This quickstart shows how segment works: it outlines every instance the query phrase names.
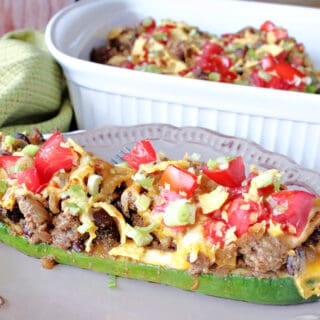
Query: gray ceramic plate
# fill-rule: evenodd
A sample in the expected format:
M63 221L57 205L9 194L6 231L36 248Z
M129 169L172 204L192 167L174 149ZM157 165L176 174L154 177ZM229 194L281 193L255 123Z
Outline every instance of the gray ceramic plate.
M144 320L185 319L270 320L320 320L320 303L291 306L265 306L216 298L177 289L162 285L120 278L117 281L117 288L111 289L107 287L107 275L61 265L56 266L52 271L43 269L39 261L0 244L0 294L7 302L0 309L0 320L43 320L68 319L72 320L93 319L99 320L106 319L118 320L123 319ZM71 136L89 150L109 161L124 145L130 147L139 139L150 138L157 150L165 151L170 157L180 157L185 153L200 152L203 160L219 155L242 155L247 163L267 168L273 167L285 171L285 181L290 184L300 186L320 195L320 174L300 167L285 157L265 150L253 143L237 138L224 136L205 129L193 128L176 128L171 126L157 124L128 127L106 127L89 131L72 133Z

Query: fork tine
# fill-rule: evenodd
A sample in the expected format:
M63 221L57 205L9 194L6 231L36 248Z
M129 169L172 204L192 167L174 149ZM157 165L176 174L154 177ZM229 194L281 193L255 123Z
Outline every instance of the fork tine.
M114 164L118 164L124 161L123 156L124 153L127 153L131 151L131 149L127 147L122 147L110 160L110 162Z

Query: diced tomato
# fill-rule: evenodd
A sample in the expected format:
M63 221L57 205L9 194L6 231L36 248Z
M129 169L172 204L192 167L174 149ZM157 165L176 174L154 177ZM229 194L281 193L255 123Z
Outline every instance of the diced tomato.
M235 226L236 228L235 234L239 237L248 232L249 227L256 223L267 219L269 215L268 209L264 206L262 202L258 202L250 200L246 200L242 198L237 198L230 202L227 208L228 218L228 225L231 227Z
M120 63L120 67L128 69L134 69L135 65L130 61L127 60L123 61Z
M284 50L276 56L275 57L276 61L279 62L285 62L288 57L288 54L289 52L285 50Z
M153 31L155 29L156 25L156 23L154 19L150 17L145 19L141 22L141 25L145 31L145 32L149 33Z
M37 170L35 167L22 171L20 171L16 173L16 177L18 181L19 185L21 185L25 184L26 188L32 192L36 193L40 191L42 187L40 181Z
M73 165L74 157L70 148L63 146L65 142L64 139L59 131L54 132L50 138L43 144L38 152L35 157L34 161L36 169L37 169L41 185L42 184L46 184L52 177L55 173L62 169L66 170L70 170Z
M253 85L258 87L267 88L269 87L267 81L266 81L260 77L259 76L257 68L256 70L255 68L252 72L251 77L251 81Z
M226 223L224 221L210 218L210 219L206 220L203 225L204 235L206 239L207 239L214 244L222 246L224 245L226 233L228 228Z
M211 169L206 166L203 169L203 173L211 179L217 183L223 186L230 187L240 187L242 182L245 180L245 168L243 158L240 156L230 160L227 168L222 169L218 168L220 167Z
M223 46L222 48L219 44L212 42L206 42L202 48L202 52L199 58L199 65L202 71L207 72L207 73L212 72L216 72L221 74L225 74L229 72L229 68L232 66L232 62L231 58L223 56L222 57L223 51Z
M288 31L286 29L280 28L278 28L272 31L275 37L276 41L277 42L283 39L287 39L288 37Z
M0 167L1 167L7 172L8 176L8 177L13 179L16 177L16 173L14 172L10 172L12 168L16 165L16 162L22 157L20 156L7 155L4 155L0 156Z
M296 76L301 78L305 76L305 74L301 72L297 69L292 66L289 63L285 62L281 62L283 63L276 64L273 68L279 76L280 77L286 80L290 81L294 80L295 75Z
M197 179L196 175L184 169L173 165L169 165L163 173L160 179L160 183L163 188L166 188L167 185L170 186L170 190L178 193L182 193L186 194L186 197L189 198L192 196L198 186Z
M283 190L272 194L268 199L272 211L271 218L274 222L280 223L283 227L283 229L294 235L298 236L302 233L308 221L309 215L314 203L316 196L308 192L301 190Z
M149 163L154 162L157 158L156 152L155 151L150 141L148 140L142 140L137 142L130 152L123 155L123 159L134 169L138 170L140 165Z
M272 22L269 20L266 21L261 25L260 30L266 32L272 31L276 29L276 25Z
M256 69L252 71L251 78L252 84L255 86L265 88L270 88L282 90L289 90L294 87L290 84L286 80L280 77L272 75L270 80L268 81L267 81L263 79L259 76L258 69L257 71Z
M223 51L223 47L216 43L208 41L208 42L205 43L202 48L202 56L206 58L210 58L212 55L216 55L216 54L220 55Z
M288 83L285 79L274 76L273 75L271 79L268 83L268 87L270 88L284 90L288 90L292 88L293 86Z
M288 33L286 29L281 28L277 27L274 23L270 21L266 21L261 25L260 30L265 32L267 33L272 32L275 38L276 42L280 41L280 40L288 38Z
M170 38L171 32L172 27L167 25L166 26L162 26L157 28L153 31L153 38L163 44L166 44Z

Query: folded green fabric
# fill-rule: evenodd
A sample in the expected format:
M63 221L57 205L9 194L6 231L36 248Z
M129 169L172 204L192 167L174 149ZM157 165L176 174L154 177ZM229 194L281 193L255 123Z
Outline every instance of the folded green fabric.
M45 132L51 132L58 129L64 132L69 130L73 114L72 106L68 97L65 83L61 69L46 49L44 38L44 33L40 31L21 30L9 33L3 36L0 40L0 131L7 133L26 131L36 127Z

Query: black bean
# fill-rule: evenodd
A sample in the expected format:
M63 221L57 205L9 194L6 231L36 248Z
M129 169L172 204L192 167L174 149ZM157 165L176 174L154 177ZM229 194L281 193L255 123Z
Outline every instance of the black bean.
M97 227L102 228L110 227L114 225L114 221L112 217L104 210L102 209L94 209L92 213L93 218L94 222Z
M12 222L17 223L23 218L23 216L19 209L16 207L11 211L7 211L7 216Z
M16 133L12 136L16 139L22 140L28 144L30 143L30 142L27 136L21 133Z

